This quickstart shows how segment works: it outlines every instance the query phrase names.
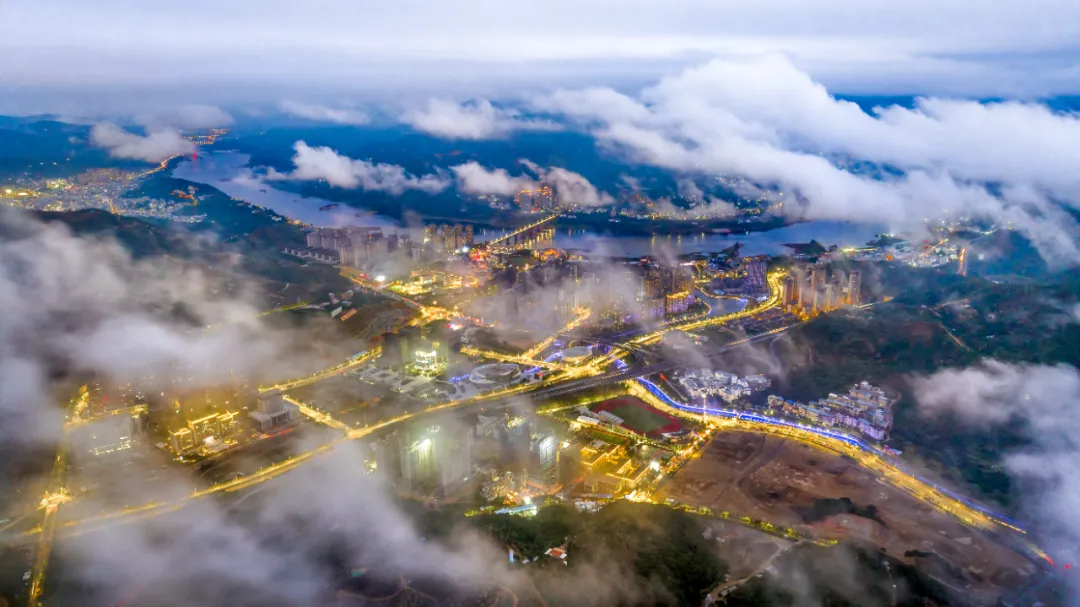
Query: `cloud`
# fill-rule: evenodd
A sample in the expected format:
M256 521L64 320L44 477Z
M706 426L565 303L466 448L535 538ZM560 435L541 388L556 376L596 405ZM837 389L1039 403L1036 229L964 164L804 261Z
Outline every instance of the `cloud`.
M349 125L363 125L370 122L370 117L365 113L356 109L334 108L326 106L289 100L281 101L279 106L282 111L291 115L309 120Z
M173 378L168 388L186 386L194 388L228 380L231 374L244 375L281 372L303 362L289 356L292 338L253 321L257 311L252 290L242 276L229 273L227 260L217 264L219 275L212 277L192 266L167 257L136 261L113 240L75 237L61 224L44 224L19 211L8 209L0 213L0 301L8 312L0 321L0 409L6 421L0 432L0 441L13 444L53 439L61 424L50 380L57 377L90 376L102 381L139 384ZM222 321L229 325L204 335L201 327ZM187 321L170 316L182 309ZM229 288L224 288L221 276L228 275ZM166 383L153 384L164 389Z
M144 136L132 133L110 123L99 123L92 128L90 140L93 145L107 149L110 155L116 158L137 159L155 162L171 157L195 152L195 144L182 137L176 130L159 130L151 132Z
M218 603L226 592L233 604L336 605L336 592L344 576L341 569L362 568L396 586L399 574L406 576L416 588L435 580L443 591L501 583L515 588L521 581L520 574L507 570L504 552L474 533L457 532L444 541L421 537L412 520L394 503L392 488L383 477L367 474L362 463L367 455L362 445L348 443L310 461L302 474L287 474L231 500L193 502L176 514L142 519L58 542L58 552L79 577L105 586L111 604L128 601L165 606ZM146 500L145 492L134 484L125 491L133 504ZM186 475L172 471L175 485L187 484Z
M1039 536L1048 542L1052 558L1061 562L1075 562L1080 555L1080 536L1075 523L1075 510L1080 501L1080 472L1076 466L1080 453L1080 372L1070 365L1015 365L989 360L977 366L964 369L951 369L913 380L917 400L924 413L931 415L953 413L966 423L983 428L1008 426L1028 439L1028 445L1003 454L1005 470L1018 484L1025 516L1038 523ZM1074 582L1074 592L1080 590Z
M408 190L416 190L431 194L442 192L451 185L451 180L442 173L417 176L408 173L402 166L351 159L326 146L310 147L303 141L297 141L294 145L295 154L293 158L294 170L284 175L272 170L266 177L270 179L323 180L334 186L350 189L360 188L369 191L384 192L393 195L400 195Z
M458 188L465 193L480 195L488 194L513 195L524 189L530 189L543 185L553 186L558 204L568 207L581 206L598 206L614 204L615 200L610 194L599 190L583 176L563 168L553 167L544 168L529 160L523 159L519 161L536 177L526 175L512 176L507 170L498 168L488 169L474 161L451 167L456 179Z
M178 107L172 110L142 116L137 121L145 126L151 127L172 126L184 129L204 129L228 126L233 123L233 118L227 111L215 106L203 104L191 104Z
M535 174L540 181L554 186L557 200L562 205L570 207L577 206L600 206L613 204L615 200L611 195L598 189L582 175L564 168L558 167L544 168L528 160L519 161Z
M921 99L913 110L892 105L867 115L857 105L838 99L785 59L776 55L750 60L714 60L665 79L632 97L609 89L564 90L534 100L535 108L568 118L595 136L602 147L629 160L675 171L685 177L741 176L757 184L775 186L787 194L781 211L791 218L852 220L911 230L921 229L925 219L978 217L1016 228L1032 240L1046 257L1061 260L1078 254L1075 241L1080 225L1059 206L1059 201L1080 209L1080 177L1068 167L1080 157L1080 116L1055 112L1036 104ZM839 163L855 160L899 170L902 174L875 169L874 174L847 170Z
M480 195L495 194L508 196L516 194L524 189L530 189L536 185L529 176L512 176L504 169L495 168L489 170L475 161L450 167L457 181L458 189L466 193Z
M291 84L299 95L316 87L361 91L409 88L426 96L500 88L504 94L574 83L632 86L671 69L717 55L732 58L782 52L825 82L863 91L917 93L936 91L981 96L1077 93L1076 40L1080 39L1080 7L1068 0L998 3L994 10L973 14L968 0L919 0L880 8L855 0L833 0L823 3L776 0L725 6L706 0L686 0L675 10L661 0L643 0L617 15L608 2L555 0L542 11L528 5L508 7L492 0L449 0L437 3L409 0L406 4L373 8L341 0L327 0L327 11L304 11L284 0L268 0L257 13L212 0L193 0L165 13L127 1L107 0L89 6L74 0L9 5L9 21L21 24L0 42L0 56L19 56L0 67L0 81L13 82L21 93L32 87L51 88L52 99L65 99L63 84L89 90L100 86L113 96L170 86L164 96L214 94L261 96ZM947 26L963 22L963 31Z
M409 110L402 115L401 120L419 130L438 137L450 139L468 139L472 140L502 138L517 130L554 130L558 126L550 122L522 117L516 109L494 107L489 101L481 99L473 102L461 103L436 98L428 99L427 108Z
M660 213L667 217L682 219L719 219L733 217L737 214L737 207L732 203L716 198L710 197L706 202L697 204L688 208L677 206L667 198L663 198L654 202L652 210Z

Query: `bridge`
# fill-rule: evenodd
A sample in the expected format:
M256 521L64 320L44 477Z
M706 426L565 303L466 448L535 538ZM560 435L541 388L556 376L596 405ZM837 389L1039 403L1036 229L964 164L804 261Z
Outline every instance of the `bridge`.
M559 215L556 213L541 219L528 225L522 227L510 233L487 242L488 245L492 245L511 246L528 241L538 232L540 227L547 223L554 221Z

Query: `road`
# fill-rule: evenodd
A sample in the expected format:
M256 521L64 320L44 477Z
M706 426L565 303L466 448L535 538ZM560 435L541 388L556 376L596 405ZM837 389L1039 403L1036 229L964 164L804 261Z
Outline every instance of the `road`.
M166 503L151 503L117 512L63 523L60 528L82 526L89 528L173 511L189 502L222 493L248 489L292 470L345 442L362 438L389 427L428 414L473 408L494 409L515 404L514 396L527 393L532 397L546 398L671 370L681 364L675 360L663 358L645 365L631 366L620 361L627 351L659 339L667 331L701 328L748 317L779 305L781 274L769 275L772 296L762 305L723 316L677 322L629 340L619 354L600 357L578 367L559 370L540 382L521 384L466 399L432 405L422 410L397 416L363 428L354 428L294 400L305 416L343 432L340 438L262 469L255 473L193 492L182 499ZM877 450L856 439L841 434L750 414L701 408L663 399L651 393L644 393L646 399L661 408L684 415L688 413L724 417L748 430L778 434L848 454L895 485L974 526L991 529L996 521L985 513L888 464ZM51 536L56 529L55 508L47 509L45 521L39 529L22 534L23 539L40 532L38 558L43 564L37 568L33 586L35 600L40 594ZM374 351L313 375L273 386L284 390L311 383L343 372L369 360L379 352ZM719 354L775 336L797 325L790 325L721 346L699 350L706 356ZM600 365L617 362L620 368L604 371ZM521 357L531 363L541 362L529 357ZM643 386L652 383L639 379Z

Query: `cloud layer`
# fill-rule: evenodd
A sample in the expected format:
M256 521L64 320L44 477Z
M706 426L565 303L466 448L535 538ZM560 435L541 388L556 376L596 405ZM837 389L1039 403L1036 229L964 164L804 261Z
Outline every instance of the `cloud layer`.
M306 103L297 101L285 100L280 103L279 108L287 114L306 119L316 121L350 125L363 125L370 122L370 117L362 111L355 109L330 107L325 105Z
M852 103L839 100L781 56L770 56L748 61L717 60L664 79L634 96L603 88L564 90L535 99L535 108L564 117L596 137L600 145L630 161L651 165L691 177L742 176L762 185L776 186L786 193L782 212L791 218L852 220L901 229L918 229L926 219L977 217L1017 228L1034 241L1046 257L1061 258L1076 255L1077 222L1060 208L1062 202L1080 209L1080 178L1071 168L1080 158L1080 118L1031 104L922 99L913 110L893 105L868 114ZM852 162L871 163L866 171L848 170Z
M136 159L156 162L174 156L192 153L195 149L194 144L181 136L178 131L166 129L153 131L145 135L139 135L125 130L111 123L102 123L94 126L91 131L90 141L93 145L107 149L110 155L115 158Z
M516 109L496 107L486 100L461 103L433 98L428 100L425 108L406 111L401 117L401 121L421 131L441 138L477 140L481 139L504 138L514 131L525 130L553 130L558 127L550 122L523 117Z
M272 171L266 176L271 179L324 180L332 186L350 189L359 188L369 191L384 192L393 195L399 195L410 189L431 194L440 193L451 185L451 179L441 174L411 175L402 166L351 159L326 146L311 147L303 141L297 141L294 146L295 154L293 158L294 170L284 174Z
M955 413L966 423L981 427L1008 425L1018 429L1031 442L1027 448L1004 454L1004 464L1007 471L1019 484L1026 516L1036 522L1041 538L1046 541L1052 558L1063 563L1075 563L1080 554L1080 535L1075 524L1076 508L1080 501L1080 475L1076 463L1080 455L1080 371L1071 366L1013 365L991 360L973 368L945 370L913 382L917 399L926 414ZM1073 591L1080 591L1080 586L1073 581Z
M785 53L827 82L865 91L922 93L936 90L977 95L1040 94L1077 91L1076 40L1080 40L1080 7L1068 0L1002 1L989 11L972 11L968 0L916 0L879 6L853 0L769 0L722 5L704 0L687 0L675 6L660 0L641 0L622 11L598 0L523 3L510 7L492 0L410 0L380 7L360 6L345 0L325 0L319 10L305 10L283 0L267 0L258 11L210 0L194 0L164 11L125 0L104 0L90 6L71 0L47 3L22 2L6 6L8 21L21 24L0 42L0 55L20 58L0 66L0 79L22 86L103 83L107 85L208 85L254 92L256 82L281 93L283 82L304 89L370 90L373 86L417 89L503 87L503 92L590 79L607 84L624 84L711 56L737 57L773 53Z

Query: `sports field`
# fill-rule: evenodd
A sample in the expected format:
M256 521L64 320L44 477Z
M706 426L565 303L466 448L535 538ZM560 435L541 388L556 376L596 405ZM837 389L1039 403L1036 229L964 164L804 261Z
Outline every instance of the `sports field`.
M664 433L676 432L682 428L681 423L676 419L648 405L635 397L620 397L599 403L593 407L594 412L607 411L617 416L623 420L623 427L639 434L650 436L657 436Z

